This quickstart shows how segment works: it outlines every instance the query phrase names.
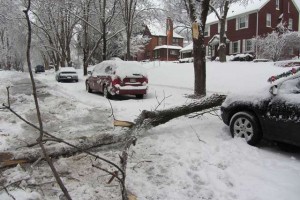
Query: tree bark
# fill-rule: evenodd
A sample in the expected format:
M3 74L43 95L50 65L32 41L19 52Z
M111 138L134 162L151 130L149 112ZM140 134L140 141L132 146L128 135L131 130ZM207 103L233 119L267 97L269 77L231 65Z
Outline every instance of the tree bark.
M224 11L223 16L219 19L220 23L220 34L219 51L219 56L220 62L226 62L226 41L227 37L225 35L225 27L226 23L227 15L229 8L229 1L226 1L224 5Z
M194 78L195 76L194 85L194 94L197 96L205 96L206 94L206 60L205 56L206 56L205 50L204 35L206 21L209 9L209 6L210 0L204 0L200 2L200 22L201 23L197 22L197 15L195 2L191 0L187 0L187 4L186 4L189 14L191 23L194 25L195 29L193 29L193 38L194 68Z

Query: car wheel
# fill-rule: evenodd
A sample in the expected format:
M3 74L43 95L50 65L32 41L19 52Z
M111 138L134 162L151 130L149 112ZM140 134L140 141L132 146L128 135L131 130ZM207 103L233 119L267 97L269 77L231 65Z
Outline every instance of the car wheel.
M104 89L103 93L104 97L108 98L106 99L111 99L112 97L112 96L109 92L107 87L105 86L104 85Z
M142 94L137 94L136 97L138 99L143 99L144 95Z
M86 83L86 90L90 93L92 93L92 89L90 87L88 83Z
M230 130L233 138L234 137L240 137L245 138L246 142L250 145L254 145L258 144L262 137L262 134L260 129L259 124L255 116L252 114L248 112L239 112L235 114L231 117L230 124Z

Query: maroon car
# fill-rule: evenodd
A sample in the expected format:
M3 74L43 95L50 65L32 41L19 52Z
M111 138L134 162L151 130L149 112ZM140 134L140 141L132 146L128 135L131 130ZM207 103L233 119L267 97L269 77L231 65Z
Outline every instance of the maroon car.
M106 98L111 98L116 95L134 95L138 98L142 99L147 92L148 86L148 80L147 76L146 71L140 63L133 61L125 61L107 60L109 61L104 61L96 65L93 70L91 74L86 81L86 88L89 93L94 91L98 92L102 92Z

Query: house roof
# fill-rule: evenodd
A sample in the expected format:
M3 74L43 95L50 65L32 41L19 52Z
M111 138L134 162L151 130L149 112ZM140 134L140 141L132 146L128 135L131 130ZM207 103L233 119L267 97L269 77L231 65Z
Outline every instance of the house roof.
M189 52L193 50L193 42L191 43L185 47L180 50L180 52Z
M298 10L299 12L300 10L300 1L298 0L292 0L297 8Z
M180 50L183 48L180 46L167 45L163 45L161 46L157 46L153 49L155 50L160 49L173 49Z
M250 13L255 12L259 10L271 0L250 0L247 5L244 5L240 2L234 3L229 6L229 10L227 15L227 19L232 18L239 15L246 13ZM208 15L206 23L209 24L213 23L218 22L218 19L215 13L210 13L212 14Z
M166 27L164 26L159 25L161 24L150 24L152 25L147 25L148 28L152 36L166 36ZM185 38L175 32L174 30L173 33L173 38Z

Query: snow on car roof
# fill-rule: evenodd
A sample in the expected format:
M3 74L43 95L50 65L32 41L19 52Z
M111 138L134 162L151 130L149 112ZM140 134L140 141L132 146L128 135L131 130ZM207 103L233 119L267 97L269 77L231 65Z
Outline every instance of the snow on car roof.
M61 67L59 70L59 71L64 72L76 72L75 68L73 67Z
M140 63L136 61L124 61L110 60L106 60L99 64L105 64L105 66L110 65L116 72L115 74L121 78L125 78L127 76L132 76L133 74L138 75L145 76L146 78L147 74L146 69Z

